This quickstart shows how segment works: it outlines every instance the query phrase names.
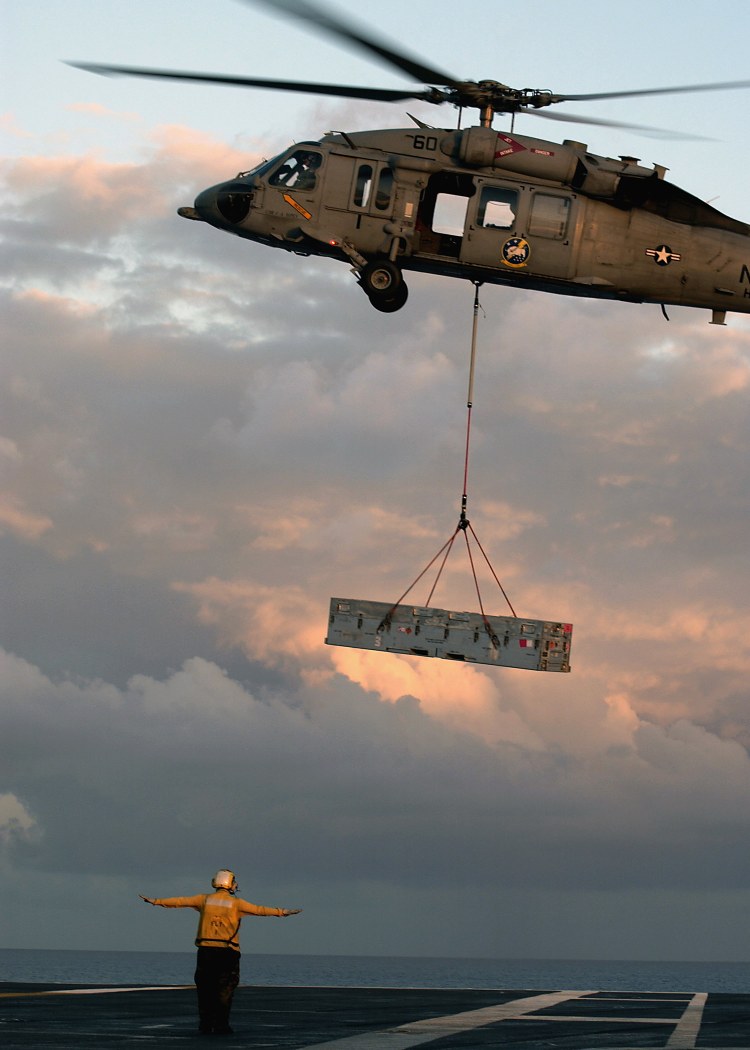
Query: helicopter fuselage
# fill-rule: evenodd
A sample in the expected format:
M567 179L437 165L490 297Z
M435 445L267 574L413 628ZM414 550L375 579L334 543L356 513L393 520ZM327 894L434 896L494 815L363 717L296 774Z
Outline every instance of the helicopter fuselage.
M665 180L663 167L646 168L633 158L613 159L592 155L584 144L569 140L558 143L477 127L456 131L422 128L328 134L318 141L301 142L258 167L200 193L193 208L180 208L180 214L245 238L300 254L326 256L349 262L374 306L390 313L407 300L403 272L411 270L576 296L709 309L713 323L723 323L727 311L750 313L750 228Z

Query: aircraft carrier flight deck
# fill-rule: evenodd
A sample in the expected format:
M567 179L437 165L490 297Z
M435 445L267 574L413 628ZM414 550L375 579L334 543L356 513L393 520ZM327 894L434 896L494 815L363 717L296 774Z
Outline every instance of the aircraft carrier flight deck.
M684 1050L688 1048L750 1048L750 994L686 992L644 992L550 989L538 990L282 987L241 986L236 991L231 1019L234 1034L205 1036L198 1033L194 987L136 987L80 986L0 983L0 1045L3 1050L45 1050L64 1047L79 1050L101 1050L108 1047L185 1047L221 1043L231 1047L273 1050L403 1050L420 1045L430 1050L468 1050L472 1048L514 1050L621 1050L650 1047Z

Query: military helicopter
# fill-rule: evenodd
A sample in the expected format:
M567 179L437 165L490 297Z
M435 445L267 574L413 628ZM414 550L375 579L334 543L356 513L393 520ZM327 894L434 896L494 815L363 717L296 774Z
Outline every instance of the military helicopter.
M437 69L309 0L250 0L303 21L366 52L427 85L422 89L381 89L114 65L70 63L100 74L175 79L383 101L418 100L480 111L477 126L444 130L416 120L410 129L326 133L321 139L301 142L256 167L199 193L192 207L180 207L179 215L259 243L306 256L324 256L348 263L374 308L386 313L404 306L408 293L403 271L416 271L575 296L641 303L676 305L709 309L713 324L724 324L727 311L750 313L750 228L666 180L664 166L643 167L635 157L597 157L580 141L552 142L492 128L494 115L523 113L573 122L648 130L636 125L545 111L560 103L750 87L746 81L588 94L556 94L548 90L516 89L493 80L466 81Z

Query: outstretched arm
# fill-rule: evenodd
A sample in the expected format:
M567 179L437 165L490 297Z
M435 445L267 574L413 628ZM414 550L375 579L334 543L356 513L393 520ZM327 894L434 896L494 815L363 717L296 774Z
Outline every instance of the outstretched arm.
M241 916L242 915L285 917L292 915L299 914L302 909L287 909L257 905L247 901L240 899L237 902Z
M149 898L142 895L139 895L143 901L152 905L170 908L182 908L186 907L200 910L205 899L205 895L200 895L189 897L157 898Z

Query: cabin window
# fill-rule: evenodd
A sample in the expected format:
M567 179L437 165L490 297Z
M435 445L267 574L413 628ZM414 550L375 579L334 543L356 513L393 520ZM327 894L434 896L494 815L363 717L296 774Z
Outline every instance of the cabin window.
M518 192L514 190L500 187L484 186L481 191L477 217L477 224L482 227L505 229L512 229L515 224L515 220L518 207Z
M372 189L373 179L373 167L369 164L361 164L358 169L355 184L353 199L353 203L355 207L365 208L368 206Z
M378 179L377 188L375 199L375 207L379 210L386 210L390 209L391 199L393 187L393 172L388 166L381 169Z
M301 149L288 156L282 164L269 179L269 185L287 189L304 190L310 190L314 188L316 183L316 173L322 162L322 155L311 150Z
M468 197L447 193L438 193L435 199L435 203L432 224L432 230L436 233L459 237L463 235L469 199Z
M544 237L552 239L561 239L566 236L568 225L571 202L569 197L550 195L536 192L533 197L528 229L529 235Z

